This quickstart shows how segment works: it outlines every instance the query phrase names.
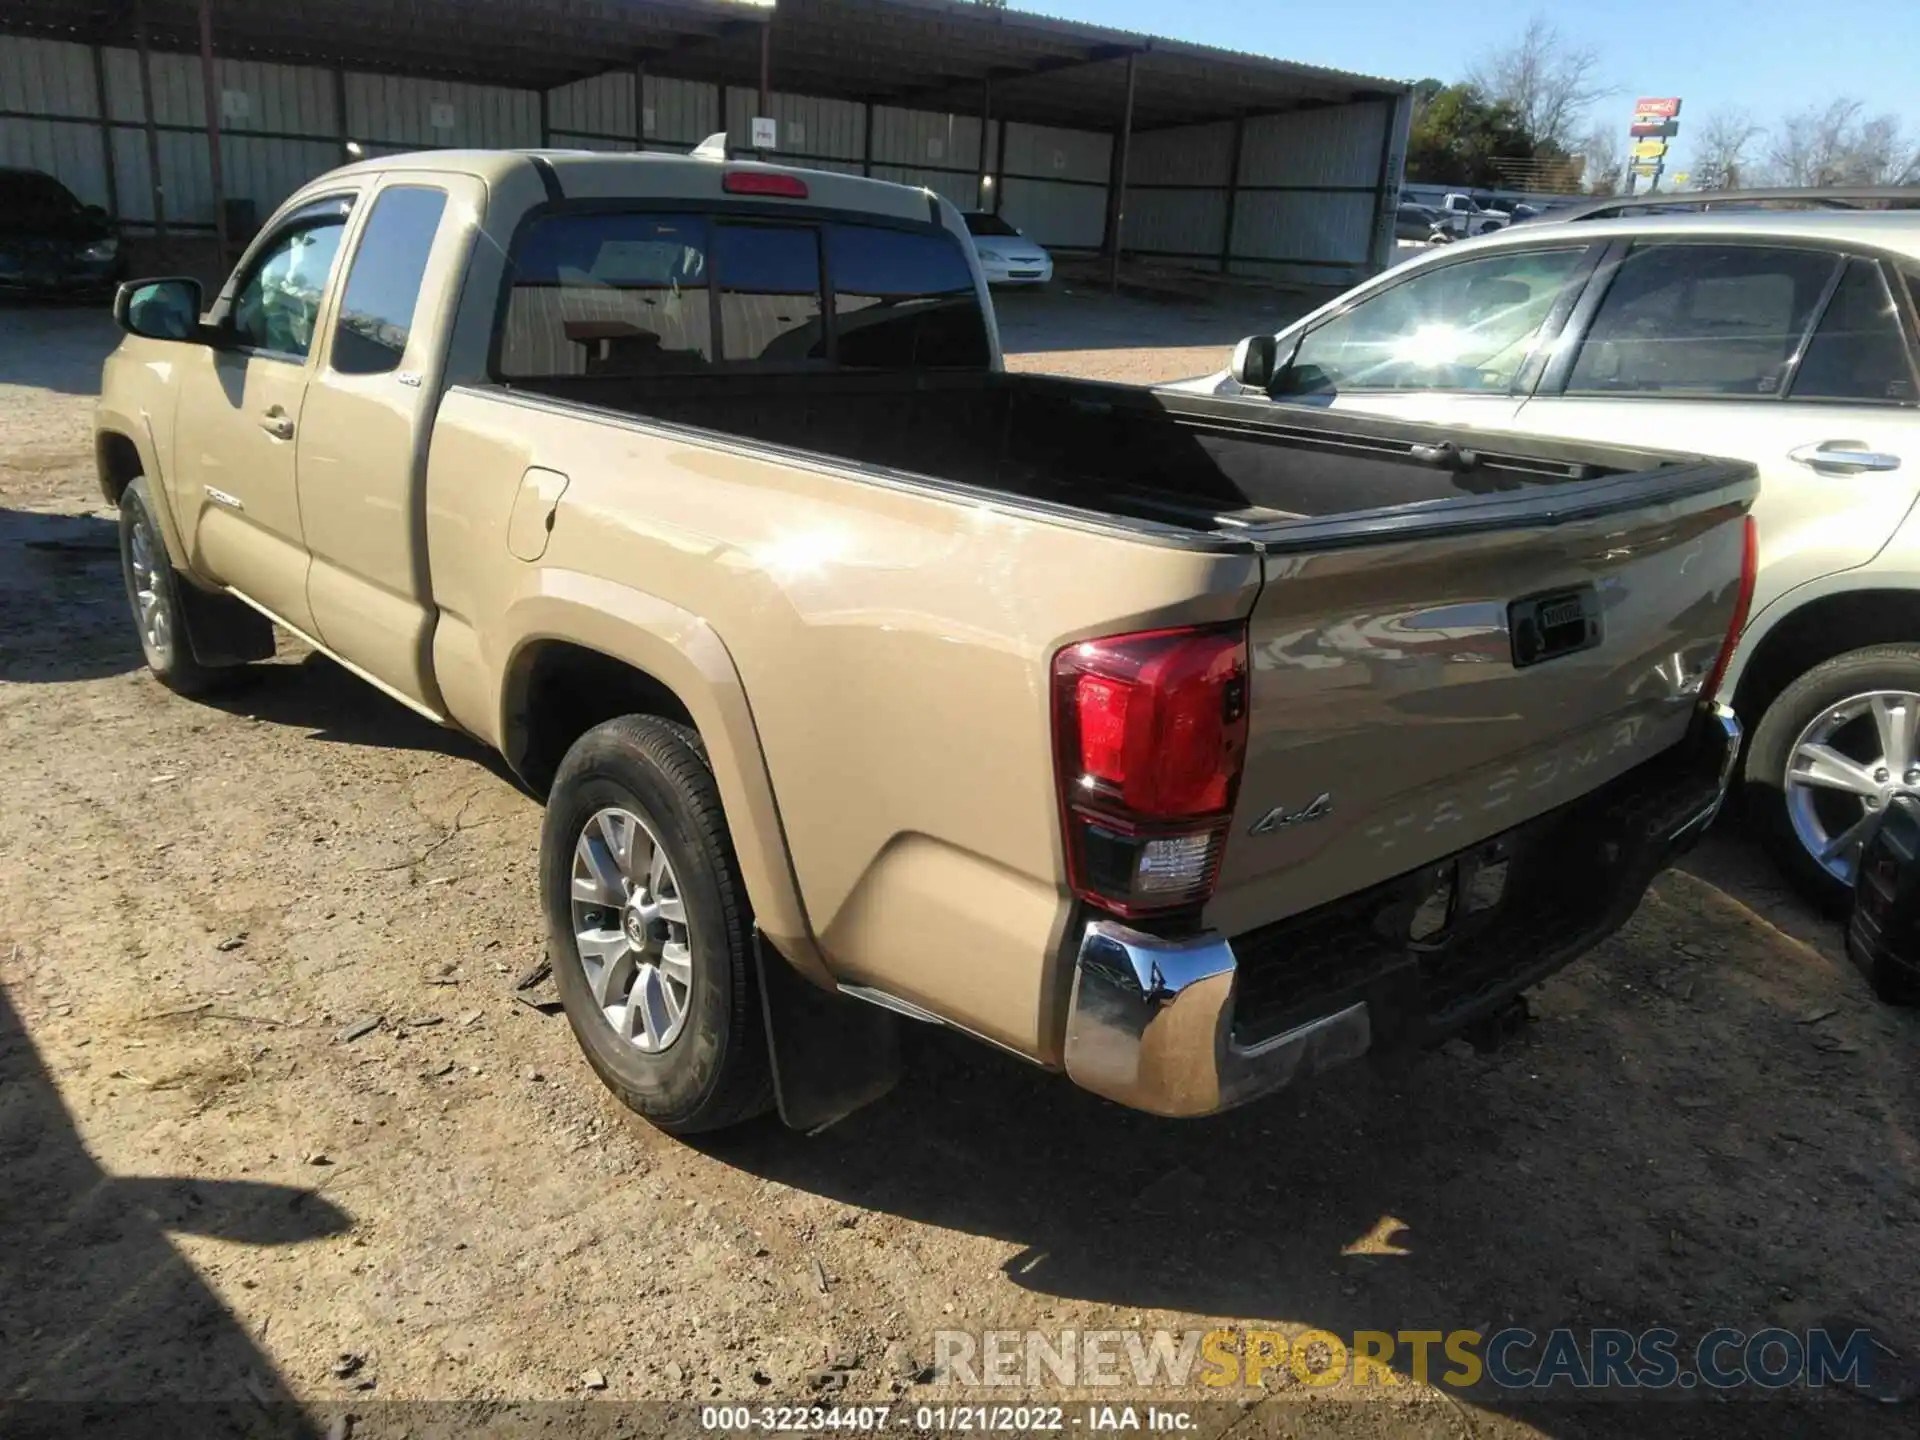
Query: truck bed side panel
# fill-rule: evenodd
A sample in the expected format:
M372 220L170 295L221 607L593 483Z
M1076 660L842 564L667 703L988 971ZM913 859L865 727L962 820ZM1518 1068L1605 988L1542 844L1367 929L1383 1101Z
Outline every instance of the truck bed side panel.
M525 466L538 465L569 477L540 568L627 585L702 618L726 646L744 684L810 925L837 976L906 998L1027 1055L1053 1061L1067 979L1052 966L1067 914L1052 747L1048 665L1059 646L1090 635L1244 617L1261 580L1257 554L1165 545L988 503L848 477L830 464L784 463L720 441L694 442L658 427L478 390L455 389L440 410L429 482L433 578L450 633L472 632L480 665L499 676L518 637L507 605L535 567L511 558L502 532Z

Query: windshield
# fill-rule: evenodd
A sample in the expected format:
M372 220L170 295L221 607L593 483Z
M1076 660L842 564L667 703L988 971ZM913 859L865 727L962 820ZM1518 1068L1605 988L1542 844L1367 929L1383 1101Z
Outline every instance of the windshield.
M1018 236L1020 232L999 216L984 212L966 212L963 217L969 231L976 236Z
M81 217L82 207L72 194L52 176L36 171L0 170L0 228L19 233L50 226L68 226Z

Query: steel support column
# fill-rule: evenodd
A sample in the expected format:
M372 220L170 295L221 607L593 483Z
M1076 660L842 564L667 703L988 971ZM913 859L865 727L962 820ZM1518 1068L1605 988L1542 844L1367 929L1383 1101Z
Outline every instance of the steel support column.
M1118 290L1131 136L1133 125L1136 73L1136 56L1130 52L1126 59L1125 98L1121 124L1115 139L1114 160L1111 173L1107 227L1107 244L1110 262L1110 288Z
M336 66L331 72L331 84L333 101L336 111L336 124L344 160L350 162L357 158L349 147L353 140L349 121L345 71Z
M646 151L647 132L645 99L646 85L646 68L643 60L636 60L633 71L634 93L634 110L633 125L636 151Z
M998 131L994 172L995 179L991 208L992 214L1001 215L1003 197L1005 189L1006 155L1008 122L1002 118Z
M872 100L863 103L863 141L862 176L871 177L873 165L874 137L874 106Z
M224 272L228 266L230 253L219 121L221 94L218 84L218 70L213 51L213 38L210 0L199 0L199 33L203 83L203 104L209 149L209 169L215 209L216 250L219 268Z
M152 212L156 239L165 240L168 235L158 136L154 107L150 52L143 4L136 0L135 23L135 39L139 62L140 89L148 159Z
M988 145L992 127L992 77L989 73L983 80L981 115L981 130L977 150L976 194L974 208L984 210L989 208L988 181ZM993 182L997 189L997 179Z
M103 48L97 44L90 48L103 156L103 171L109 216L117 227L121 219L116 159L114 151L113 134L106 87Z
M759 107L758 114L762 117L771 117L771 79L772 51L771 44L772 22L770 16L762 25L760 40Z
M1239 188L1239 179L1243 156L1247 120L1243 116L1235 121L1230 150L1230 160L1219 268L1224 275L1230 270Z

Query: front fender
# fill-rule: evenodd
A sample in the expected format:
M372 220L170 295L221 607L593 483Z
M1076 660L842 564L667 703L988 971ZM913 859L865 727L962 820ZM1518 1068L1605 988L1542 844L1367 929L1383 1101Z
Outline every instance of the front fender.
M726 815L737 859L759 927L787 959L816 982L830 988L834 983L818 949L801 899L771 781L748 698L727 647L705 621L685 610L628 586L575 571L543 567L531 571L502 614L501 666L497 669L501 748L511 757L528 724L528 699L522 681L530 648L548 639L584 647L634 667L668 688L686 709L703 739Z

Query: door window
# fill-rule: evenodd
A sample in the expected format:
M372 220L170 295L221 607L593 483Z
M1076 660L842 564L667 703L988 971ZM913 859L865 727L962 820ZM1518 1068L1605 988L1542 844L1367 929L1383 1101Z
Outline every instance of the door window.
M1308 332L1272 392L1276 395L1325 395L1356 391L1432 390L1501 393L1510 391L1556 301L1576 282L1588 249L1584 247L1504 252L1429 269L1372 296Z
M1566 387L1569 394L1758 397L1778 395L1816 308L1834 275L1837 258L1822 252L1753 246L1659 244L1636 247L1621 264L1581 344Z
M1914 398L1913 376L1898 313L1878 265L1868 259L1852 259L1806 349L1792 385L1792 398L1880 402L1911 403Z
M719 288L723 358L729 361L801 363L826 359L818 231L809 227L724 225L715 231L715 274Z
M499 373L508 380L570 376L628 376L704 371L714 360L707 274L708 229L704 219L689 215L609 212L554 215L532 224L518 250L500 342Z
M425 187L395 186L381 191L358 243L348 273L331 352L331 367L342 374L381 374L397 370L404 356L432 246L448 199L444 191Z
M335 213L296 224L281 232L257 258L249 275L237 293L231 311L231 327L236 340L241 346L303 360L311 349L315 327L346 224L343 207Z

